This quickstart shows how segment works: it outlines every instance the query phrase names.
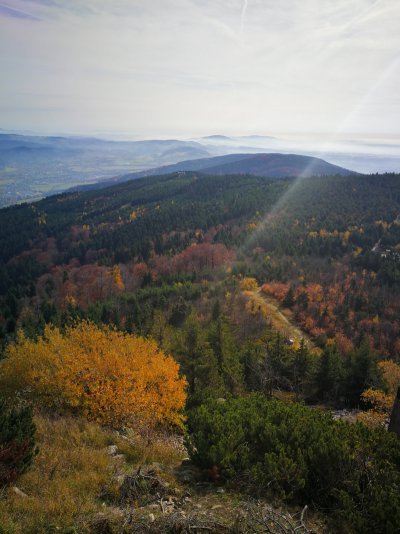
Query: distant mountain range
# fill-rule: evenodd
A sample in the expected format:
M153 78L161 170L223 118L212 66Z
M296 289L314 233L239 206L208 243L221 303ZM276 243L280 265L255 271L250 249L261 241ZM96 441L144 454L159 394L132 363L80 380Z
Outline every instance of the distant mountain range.
M129 179L154 174L158 175L178 171L190 171L218 174L230 173L249 174L279 178L285 176L341 174L354 174L349 169L362 173L400 171L400 143L393 142L351 141L328 145L320 138L310 141L300 139L296 141L276 137L259 135L229 136L217 134L185 140L173 139L156 139L133 141L115 141L85 137L23 135L16 133L8 133L0 129L0 207L24 201L33 201L50 195L82 186L101 187Z
M164 140L120 141L114 141L82 137L61 137L31 136L0 133L0 162L4 163L14 158L15 154L28 152L32 155L36 152L42 155L45 151L48 156L64 159L65 157L92 154L100 157L105 154L112 155L117 153L124 158L128 156L131 162L133 158L144 165L153 164L158 160L159 164L167 164L181 157L203 157L210 155L206 148L196 141ZM151 155L151 160L147 159Z

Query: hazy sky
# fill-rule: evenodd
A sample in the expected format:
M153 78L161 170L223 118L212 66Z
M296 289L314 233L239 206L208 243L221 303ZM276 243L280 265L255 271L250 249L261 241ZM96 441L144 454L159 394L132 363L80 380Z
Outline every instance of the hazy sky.
M125 133L140 136L186 136L215 133L236 134L246 133L273 134L288 132L364 133L374 135L400 135L400 0L0 0L0 128L56 132L95 133Z

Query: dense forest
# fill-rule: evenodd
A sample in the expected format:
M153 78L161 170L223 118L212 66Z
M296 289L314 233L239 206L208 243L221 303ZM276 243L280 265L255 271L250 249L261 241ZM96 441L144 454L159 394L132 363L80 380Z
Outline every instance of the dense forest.
M9 480L16 480L35 456L27 412L6 412L28 405L48 413L65 413L107 426L139 425L184 432L191 461L217 482L294 505L307 505L326 516L330 532L397 532L400 527L400 444L385 428L400 380L400 174L273 179L244 175L204 175L194 172L180 172L163 176L138 179L104 189L61 194L33 203L0 209L0 384L6 403L17 398L24 406L0 407L7 417L21 418L31 444L20 472L15 468ZM336 421L332 414L345 410L352 422ZM127 358L130 351L141 355L135 362ZM128 385L136 383L135 397Z

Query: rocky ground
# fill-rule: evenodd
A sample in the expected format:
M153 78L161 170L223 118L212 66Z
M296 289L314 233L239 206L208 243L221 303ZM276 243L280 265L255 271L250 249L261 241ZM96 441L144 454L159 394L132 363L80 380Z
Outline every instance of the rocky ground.
M116 474L119 487L118 492L110 497L114 501L113 510L125 532L140 533L186 533L205 532L237 534L263 533L298 534L322 533L326 531L323 522L310 513L307 506L302 509L284 510L272 506L266 502L252 498L212 481L212 473L204 473L191 463L186 457L179 465L171 466L160 463L154 463L139 467L129 474L124 473L126 466L122 464ZM110 520L110 514L98 518L99 533L105 531L104 527ZM108 449L115 462L119 462L123 459L116 446L112 446ZM116 497L118 506L114 507ZM103 496L107 500L107 493Z

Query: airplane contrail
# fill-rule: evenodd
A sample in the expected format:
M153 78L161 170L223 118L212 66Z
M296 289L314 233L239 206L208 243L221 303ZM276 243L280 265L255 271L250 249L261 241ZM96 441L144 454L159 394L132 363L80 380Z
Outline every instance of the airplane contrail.
M248 0L244 0L241 15L241 20L239 34L242 35L244 27L244 21L248 5Z

